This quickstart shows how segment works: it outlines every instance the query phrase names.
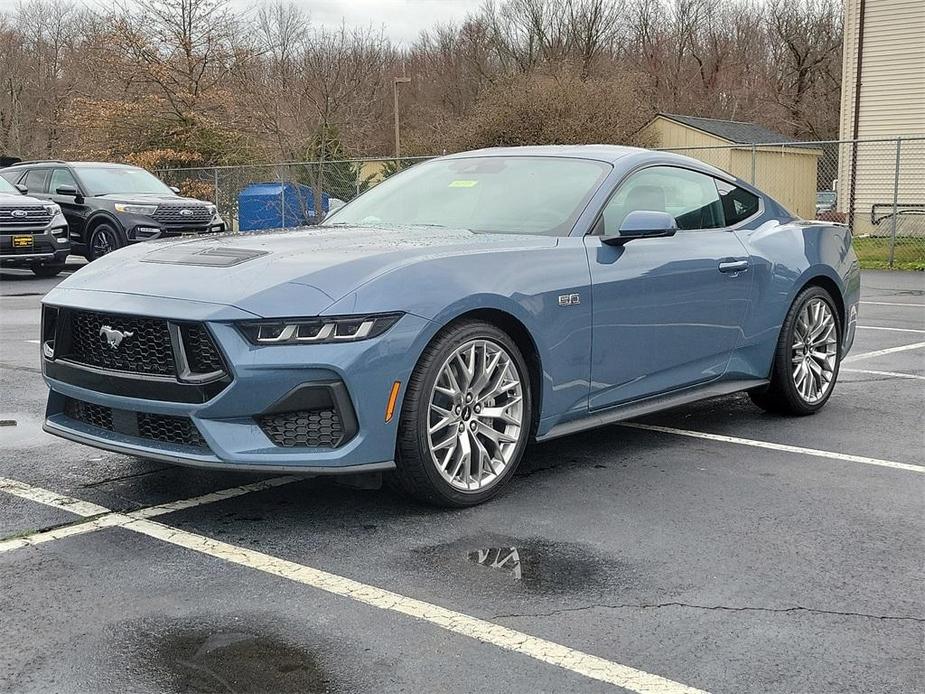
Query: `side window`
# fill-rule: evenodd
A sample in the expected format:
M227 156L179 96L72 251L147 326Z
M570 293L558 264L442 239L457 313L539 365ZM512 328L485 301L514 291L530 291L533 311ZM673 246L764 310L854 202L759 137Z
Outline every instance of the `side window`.
M59 168L52 171L48 189L51 193L55 193L60 186L70 186L76 188L78 188L76 181L71 173L68 169Z
M704 174L675 167L658 166L645 169L633 175L621 185L617 192L608 202L603 211L604 234L616 235L627 214L633 211L654 211L667 212L675 217L679 229L689 230L722 228L725 224L719 194L713 178Z
M42 194L46 192L46 184L48 176L48 169L33 169L28 172L22 182L27 188L29 194Z
M760 205L759 197L741 188L720 180L715 180L722 204L725 219L728 226L734 225L752 216L758 212Z

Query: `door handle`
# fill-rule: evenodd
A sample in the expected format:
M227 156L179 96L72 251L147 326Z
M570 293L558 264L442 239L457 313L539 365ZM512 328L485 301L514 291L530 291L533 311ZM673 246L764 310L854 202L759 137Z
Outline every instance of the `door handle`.
M749 265L748 260L732 260L728 261L723 261L719 263L718 268L720 272L727 273L739 273L747 270Z

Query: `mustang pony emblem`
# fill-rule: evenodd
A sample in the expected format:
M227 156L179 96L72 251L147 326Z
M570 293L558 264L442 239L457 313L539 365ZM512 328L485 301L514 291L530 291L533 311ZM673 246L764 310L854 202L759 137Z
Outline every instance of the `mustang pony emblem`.
M124 339L132 337L135 333L128 331L121 331L113 329L109 325L105 325L100 328L99 335L105 338L109 347L114 350L119 348Z

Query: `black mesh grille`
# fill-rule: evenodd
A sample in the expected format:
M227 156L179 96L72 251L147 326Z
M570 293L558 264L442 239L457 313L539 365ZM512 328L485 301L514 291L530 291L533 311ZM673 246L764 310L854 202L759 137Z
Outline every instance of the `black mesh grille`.
M66 402L64 411L66 416L86 424L109 430L113 430L112 412L111 408L69 398Z
M277 447L310 447L333 448L340 444L344 434L342 422L336 410L332 409L307 410L258 416L256 420L263 431Z
M189 418L184 417L144 413L137 413L138 432L141 438L151 439L163 442L199 447L204 447L205 443L198 430Z
M153 217L157 221L163 224L172 225L199 225L208 223L211 219L212 215L209 208L201 204L190 203L192 204L162 204L158 206Z
M199 431L188 417L116 410L111 408L86 402L67 397L64 407L65 416L89 425L127 435L151 440L200 448L205 448L206 444Z
M76 311L71 313L71 339L67 357L72 360L93 366L128 372L163 375L175 375L176 369L166 320L90 312ZM111 342L118 342L116 347L111 346Z
M203 374L224 370L224 365L218 350L207 329L200 325L186 325L181 328L186 355L190 370L194 373Z

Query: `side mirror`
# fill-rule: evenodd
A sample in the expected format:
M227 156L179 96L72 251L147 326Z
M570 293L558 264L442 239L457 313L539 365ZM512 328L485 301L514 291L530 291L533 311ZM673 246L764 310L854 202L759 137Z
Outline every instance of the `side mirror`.
M174 186L171 186L169 187L172 192L179 195L180 194L180 190L178 187Z
M674 235L677 231L677 224L675 218L667 212L636 210L626 215L619 229L619 235L602 237L602 242L611 245L620 245L635 239L646 238L669 237Z
M78 197L80 194L78 190L73 186L60 186L55 190L56 194L64 196L74 197Z
M20 193L24 195L28 194L28 189L25 185L21 184L16 184L16 186L15 186Z

